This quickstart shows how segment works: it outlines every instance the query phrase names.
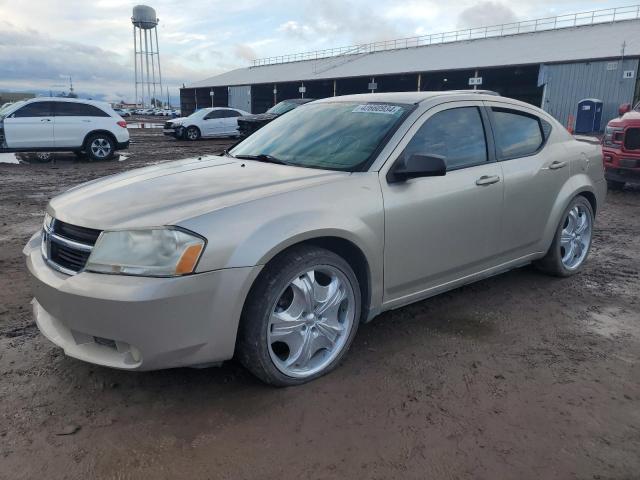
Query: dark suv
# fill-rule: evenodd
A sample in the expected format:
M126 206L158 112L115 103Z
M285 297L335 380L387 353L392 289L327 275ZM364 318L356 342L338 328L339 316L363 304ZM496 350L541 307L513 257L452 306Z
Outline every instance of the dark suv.
M313 101L315 99L303 99L291 99L282 101L274 106L265 113L245 116L238 118L238 128L241 136L245 137L255 132L276 118L294 109L303 104Z

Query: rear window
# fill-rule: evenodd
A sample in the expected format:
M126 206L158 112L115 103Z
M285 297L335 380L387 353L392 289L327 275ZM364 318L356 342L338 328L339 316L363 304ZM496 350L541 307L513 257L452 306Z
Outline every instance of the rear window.
M498 108L492 108L493 116L493 123L497 154L499 159L503 160L531 155L535 153L540 149L544 142L545 138L540 119L536 116L513 110Z
M77 116L100 117L108 117L109 115L102 110L92 105L72 102L56 102L55 107L55 116Z

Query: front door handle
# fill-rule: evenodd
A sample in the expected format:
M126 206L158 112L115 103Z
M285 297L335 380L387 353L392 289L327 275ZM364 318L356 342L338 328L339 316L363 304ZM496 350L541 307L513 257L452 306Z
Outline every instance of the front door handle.
M494 184L500 181L500 177L498 176L487 176L485 175L476 180L476 185L481 186L485 186L489 185Z
M48 118L44 118L40 120L42 121L40 122L49 122L52 120Z
M566 166L567 164L567 162L563 161L554 161L550 164L549 169L554 170L560 169Z

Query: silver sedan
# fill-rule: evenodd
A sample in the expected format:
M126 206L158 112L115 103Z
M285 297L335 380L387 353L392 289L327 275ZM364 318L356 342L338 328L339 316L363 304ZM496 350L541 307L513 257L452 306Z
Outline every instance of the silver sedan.
M304 383L330 371L344 358L360 324L386 311L531 263L562 278L580 272L590 251L595 214L602 206L606 190L600 146L576 140L547 113L528 104L486 93L460 91L376 94L335 97L309 103L273 121L222 156L201 157L142 168L76 187L50 201L42 230L32 237L24 251L33 280L35 319L42 333L72 357L111 367L134 370L213 365L235 356L252 372L266 382L280 386Z

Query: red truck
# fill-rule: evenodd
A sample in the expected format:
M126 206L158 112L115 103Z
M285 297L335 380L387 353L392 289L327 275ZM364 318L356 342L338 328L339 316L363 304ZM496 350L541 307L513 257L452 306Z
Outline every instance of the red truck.
M608 124L602 141L605 170L605 175L609 189L618 190L623 188L626 182L640 182L640 103L632 110L630 104L624 104L620 106L618 118L611 120Z

